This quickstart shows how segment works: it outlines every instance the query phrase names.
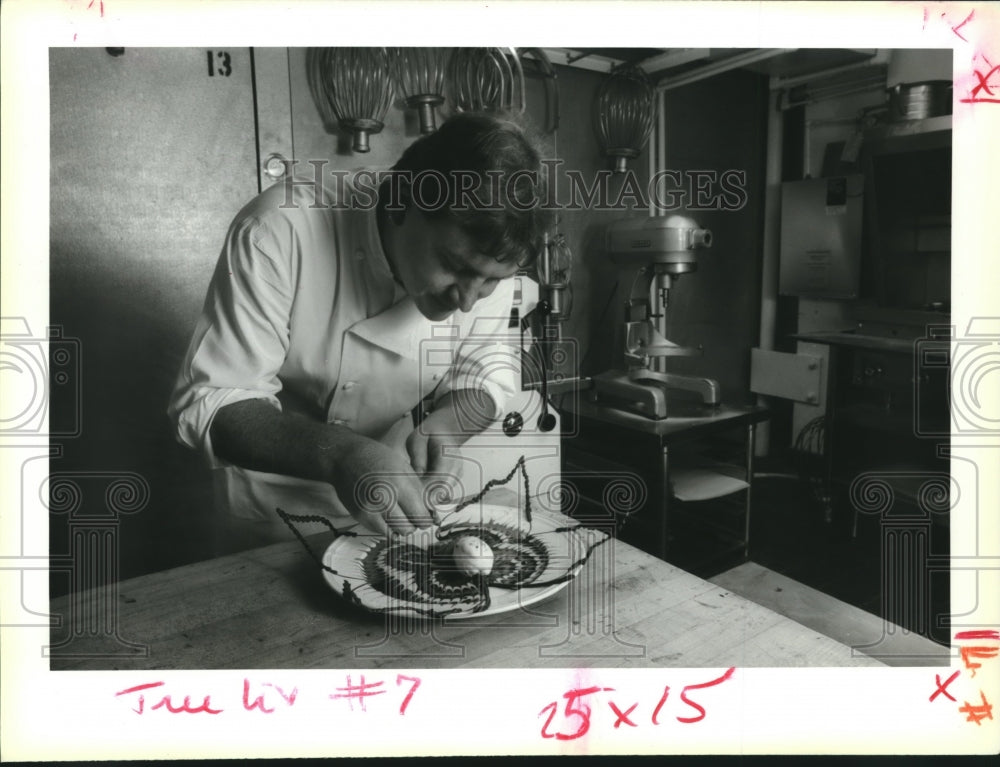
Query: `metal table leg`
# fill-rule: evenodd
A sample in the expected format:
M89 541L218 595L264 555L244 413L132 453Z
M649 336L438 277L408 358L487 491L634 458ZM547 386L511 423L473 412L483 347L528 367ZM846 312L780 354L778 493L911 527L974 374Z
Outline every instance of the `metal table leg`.
M743 550L744 559L749 559L749 546L752 500L753 480L755 424L750 423L747 428L746 457L746 475L747 487L745 491L744 545Z
M670 492L670 479L669 450L668 446L663 446L661 456L661 481L662 503L660 541L661 558L666 559L668 554L669 546L671 493Z

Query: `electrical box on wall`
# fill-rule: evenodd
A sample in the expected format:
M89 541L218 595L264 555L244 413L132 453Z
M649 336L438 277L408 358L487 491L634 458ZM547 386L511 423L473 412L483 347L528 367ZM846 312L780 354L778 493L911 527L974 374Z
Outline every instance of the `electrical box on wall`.
M782 183L780 266L779 290L781 294L817 298L853 299L858 297L860 273L864 177L859 174Z

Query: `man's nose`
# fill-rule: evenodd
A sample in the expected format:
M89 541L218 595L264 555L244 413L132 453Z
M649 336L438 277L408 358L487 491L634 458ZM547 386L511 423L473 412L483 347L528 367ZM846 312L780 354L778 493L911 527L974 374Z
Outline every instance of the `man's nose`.
M493 283L488 283L482 276L461 281L458 285L459 299L459 307L461 311L466 313L472 310L475 304L479 299L484 298L491 294L494 287Z

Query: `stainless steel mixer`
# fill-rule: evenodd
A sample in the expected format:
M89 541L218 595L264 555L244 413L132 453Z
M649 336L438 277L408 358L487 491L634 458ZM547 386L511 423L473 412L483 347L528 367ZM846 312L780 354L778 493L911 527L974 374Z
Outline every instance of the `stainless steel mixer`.
M713 379L653 370L655 363L660 358L701 354L701 349L681 347L668 340L654 323L654 318L662 318L667 307L669 290L680 275L696 271L696 249L711 246L712 236L709 230L700 228L690 218L676 216L624 219L609 226L606 237L606 250L613 261L629 269L638 268L626 306L625 329L625 370L611 370L594 377L590 397L594 402L601 402L655 419L668 418L668 390L673 389L686 390L698 394L703 404L713 406L721 403L719 384ZM642 310L642 318L634 319L632 315L637 308Z

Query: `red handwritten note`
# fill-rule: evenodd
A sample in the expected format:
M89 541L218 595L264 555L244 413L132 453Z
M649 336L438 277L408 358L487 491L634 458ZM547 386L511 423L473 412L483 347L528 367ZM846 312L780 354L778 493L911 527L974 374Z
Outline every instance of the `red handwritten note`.
M249 679L244 679L243 694L243 708L248 711L257 710L267 714L274 713L275 707L265 704L265 697L270 690L274 691L279 699L290 708L294 704L298 695L298 687L293 687L290 693L286 693L280 686L268 682L261 684L262 693L256 697L252 703L250 702L251 692L251 684Z
M956 690L954 695L949 689L963 674L963 670L968 673L964 675L970 683L983 663L996 658L1000 649L1000 632L993 630L967 630L956 633L954 638L959 645L959 655L964 668L955 671L942 682L940 674L935 674L935 688L928 700L932 703L941 696L958 704L957 694L962 698L962 705L957 707L957 711L965 716L965 721L981 726L983 720L993 720L993 703L987 698L985 690L973 684L970 688L976 692L969 694L970 684L965 685L966 693L960 693Z
M132 711L141 717L157 710L170 714L197 714L218 715L227 712L273 714L278 711L292 709L301 698L299 687L283 685L270 681L253 681L245 677L242 681L241 707L226 707L213 703L213 693L217 699L225 699L225 691L207 693L201 690L195 693L188 689L175 689L162 680L152 681L130 686L114 693L115 697L128 701ZM356 683L348 673L344 684L325 694L328 700L348 700L350 711L367 712L366 699L388 693L395 688L387 687L384 679L371 680L361 673ZM396 674L395 687L399 692L398 714L404 716L422 681L419 677Z
M364 674L361 674L358 684L352 684L351 674L347 676L347 686L337 688L336 692L328 696L332 699L348 699L352 711L354 710L353 701L357 699L360 703L360 710L366 711L365 698L383 694L387 692L383 687L385 681L381 680L375 682L367 682ZM421 681L419 678L398 674L396 680L397 687L407 682L410 686L399 707L399 714L403 715Z
M547 715L540 729L541 738L572 741L589 733L595 716L590 702L599 700L599 693L616 693L615 688L596 686L567 690L562 696L563 702L561 712L558 701L552 701L542 708L538 716ZM700 696L694 696L694 691L718 686L732 678L736 668L729 668L726 672L705 682L684 685L678 697L679 707L672 712L674 720L683 724L693 724L704 720L708 715L706 707L700 702ZM620 729L623 725L634 728L639 727L638 710L642 701L629 701L625 703L614 699L612 695L605 695L605 699L614 721L608 720L612 729ZM657 727L670 699L671 687L665 684L662 694L651 711L650 724Z
M963 103L1000 103L1000 64L994 65L991 60L1000 58L987 48L989 37L989 31L982 28L976 17L975 8L967 12L957 2L953 10L932 12L926 6L923 11L923 27L925 31L936 26L942 25L950 30L951 35L961 41L956 48L956 59L960 55L970 55L971 75L961 78L964 82L955 82L960 95L959 101Z
M190 695L184 695L182 704L178 705L172 700L171 694L166 694L161 696L158 702L149 707L152 710L164 709L172 714L184 713L191 714L206 713L214 715L222 713L222 709L215 709L211 707L210 696L204 696L200 705L192 706ZM137 685L118 692L115 696L137 695L138 706L132 710L141 715L145 713L145 692L166 686L164 681L159 681Z

